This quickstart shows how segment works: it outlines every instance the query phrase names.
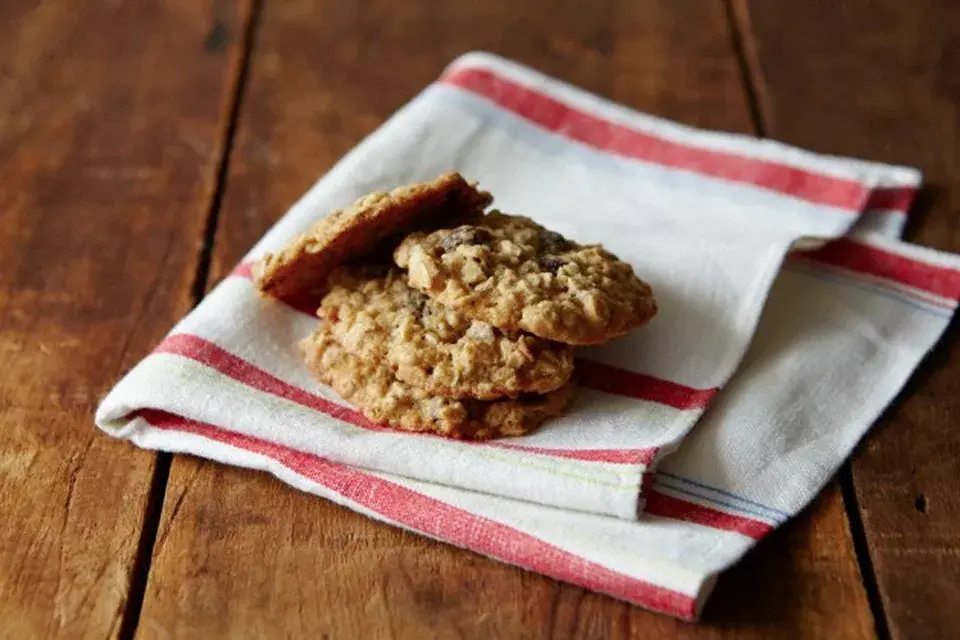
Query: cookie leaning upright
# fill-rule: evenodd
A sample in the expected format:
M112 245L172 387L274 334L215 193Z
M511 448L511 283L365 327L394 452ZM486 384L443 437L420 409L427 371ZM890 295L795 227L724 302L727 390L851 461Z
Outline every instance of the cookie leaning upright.
M327 275L345 260L371 252L381 240L435 224L453 224L478 218L492 201L490 194L478 190L457 173L447 173L431 181L402 186L387 192L372 193L360 199L348 208L331 213L285 247L278 253L265 255L254 267L255 283L261 293L288 302L309 300L317 303L325 291Z
M470 224L426 233L414 233L405 238L393 255L396 263L409 271L409 284L451 309L506 331L525 331L550 340L577 345L602 344L650 321L657 310L651 287L636 276L632 267L598 245L580 245L523 217L493 212Z

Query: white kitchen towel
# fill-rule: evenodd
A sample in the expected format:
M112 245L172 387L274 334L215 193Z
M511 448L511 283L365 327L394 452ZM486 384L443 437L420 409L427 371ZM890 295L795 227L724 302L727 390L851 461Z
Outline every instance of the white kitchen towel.
M813 254L793 255L776 282L754 340L738 372L677 452L665 459L651 486L647 512L637 521L556 508L356 468L218 426L155 410L141 410L132 416L128 434L141 447L193 454L234 465L268 471L293 487L324 497L371 517L506 562L683 619L696 620L719 572L736 562L764 536L798 512L814 498L944 331L960 297L960 257L910 246L874 233L842 239ZM880 224L888 214L880 211L871 224Z
M343 159L296 204L218 287L115 387L99 409L96 422L108 432L144 445L149 431L137 413L150 409L366 470L454 488L635 521L646 505L649 474L659 460L680 444L742 360L787 250L801 241L809 243L845 235L866 209L887 211L871 216L877 229L898 231L921 177L915 170L814 154L769 141L697 130L639 114L490 55L472 54L455 61L440 78ZM576 369L581 391L567 414L525 437L480 444L393 432L371 423L311 377L294 346L316 322L310 313L258 298L249 280L249 264L265 252L275 250L320 217L366 193L432 177L453 168L495 194L499 209L526 214L580 242L602 242L653 285L661 311L648 326L606 346L581 350Z

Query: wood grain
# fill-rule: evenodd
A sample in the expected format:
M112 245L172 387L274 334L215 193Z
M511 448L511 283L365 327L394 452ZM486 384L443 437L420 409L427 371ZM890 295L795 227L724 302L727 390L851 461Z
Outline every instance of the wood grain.
M702 626L689 625L394 529L286 487L267 475L227 468L186 457L175 456L139 629L142 637L310 635L332 637L529 637L533 638L700 637L718 638L869 637L873 630L838 492L831 488L815 509L762 545L743 566L723 577ZM635 107L697 125L750 132L751 124L723 6L696 1L616 2L554 2L546 15L539 2L366 2L361 9L338 1L266 2L256 38L252 66L213 253L213 281L223 277L250 246L318 176L392 112L438 75L445 64L462 51L487 48Z
M908 227L908 238L918 243L955 252L960 251L960 108L960 5L949 0L904 3L893 0L862 0L840 3L823 1L798 3L750 2L749 13L771 132L777 137L827 152L855 155L922 168L928 185ZM960 443L955 428L960 422L960 344L955 321L941 345L928 359L896 403L875 428L853 461L853 476L867 541L891 635L898 638L947 637L960 629L960 497L955 490L960 471Z
M117 375L137 361L188 306L198 246L221 143L223 109L236 59L230 38L218 50L203 49L204 38L213 23L233 31L243 20L231 3L184 0L164 2L87 3L4 0L0 5L0 359L0 630L2 637L114 637L121 628L156 456L110 439L94 429L92 412Z

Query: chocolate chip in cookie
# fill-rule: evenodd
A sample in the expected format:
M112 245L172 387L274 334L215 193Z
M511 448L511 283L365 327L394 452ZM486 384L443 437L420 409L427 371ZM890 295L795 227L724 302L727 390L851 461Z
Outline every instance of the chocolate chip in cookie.
M458 247L465 245L478 245L488 243L493 237L491 233L482 227L464 225L454 229L441 241L440 246L444 251L452 251Z
M556 274L557 272L567 261L563 258L553 255L543 255L538 258L538 263L543 270L552 274Z
M537 232L540 251L544 253L557 253L568 249L572 243L561 234L541 227Z

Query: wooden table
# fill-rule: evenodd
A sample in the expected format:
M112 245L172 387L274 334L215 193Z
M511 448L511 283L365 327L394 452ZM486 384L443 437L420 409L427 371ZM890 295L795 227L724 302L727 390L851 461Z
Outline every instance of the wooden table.
M700 626L689 625L393 529L284 486L269 476L182 457L141 451L94 431L91 415L100 398L319 175L466 49L492 50L639 109L695 125L765 135L818 150L919 166L930 184L911 216L910 240L960 252L960 4L952 0L866 0L783 2L736 0L599 0L592 2L329 0L103 0L91 2L4 0L0 4L0 623L3 637L459 637L922 638L960 634L960 419L960 355L955 326L835 481L803 515L774 534L721 580Z

